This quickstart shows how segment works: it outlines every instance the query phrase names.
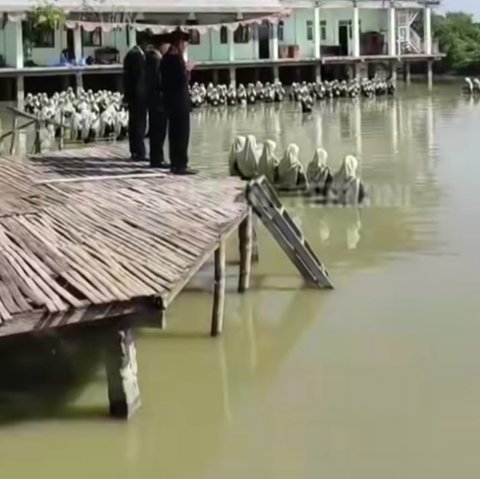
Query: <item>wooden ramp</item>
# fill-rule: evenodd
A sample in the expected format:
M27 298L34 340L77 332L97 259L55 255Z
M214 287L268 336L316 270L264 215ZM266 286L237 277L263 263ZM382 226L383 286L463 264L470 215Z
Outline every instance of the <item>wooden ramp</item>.
M247 189L247 199L252 208L296 267L307 283L326 289L333 289L327 270L316 255L303 235L281 203L275 191L264 176L249 183Z

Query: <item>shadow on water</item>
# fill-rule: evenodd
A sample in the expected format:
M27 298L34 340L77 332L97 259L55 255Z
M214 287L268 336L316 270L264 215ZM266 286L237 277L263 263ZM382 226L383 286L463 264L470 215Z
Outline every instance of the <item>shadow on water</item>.
M86 384L94 380L101 363L101 354L100 339L94 335L92 331L67 332L17 337L3 340L0 344L0 378L0 424L36 419L98 419L107 417L106 408L86 407L70 407L69 405L79 396Z

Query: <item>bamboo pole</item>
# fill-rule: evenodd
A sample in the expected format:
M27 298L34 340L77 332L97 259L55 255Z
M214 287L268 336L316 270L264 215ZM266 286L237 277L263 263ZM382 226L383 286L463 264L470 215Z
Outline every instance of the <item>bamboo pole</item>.
M252 261L253 263L257 263L260 261L259 254L258 239L257 235L258 217L252 215Z
M221 240L215 254L214 277L214 292L211 331L211 336L216 337L221 334L223 327L224 313L225 295L226 273L226 257L224 240Z
M238 292L243 293L249 289L250 285L253 239L253 220L251 207L249 209L248 214L239 227L239 238L240 260L240 266Z

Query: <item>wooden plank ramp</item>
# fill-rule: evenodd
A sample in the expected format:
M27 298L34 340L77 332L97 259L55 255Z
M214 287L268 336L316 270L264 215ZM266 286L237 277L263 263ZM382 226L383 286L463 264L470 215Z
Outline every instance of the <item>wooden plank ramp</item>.
M319 259L302 233L281 203L274 189L263 176L248 183L247 194L248 202L283 250L291 260L307 283L326 289L333 289L327 270Z

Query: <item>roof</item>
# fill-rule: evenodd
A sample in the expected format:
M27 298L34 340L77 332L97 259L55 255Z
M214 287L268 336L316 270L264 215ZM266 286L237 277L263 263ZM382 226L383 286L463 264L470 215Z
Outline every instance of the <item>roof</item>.
M169 0L84 0L82 3L77 0L58 0L56 4L68 11L79 11L86 10L90 11L117 12L163 12L167 13L226 12L263 12L267 13L280 11L285 8L279 0ZM38 4L38 0L7 0L2 2L0 9L5 12L23 12L31 9Z

